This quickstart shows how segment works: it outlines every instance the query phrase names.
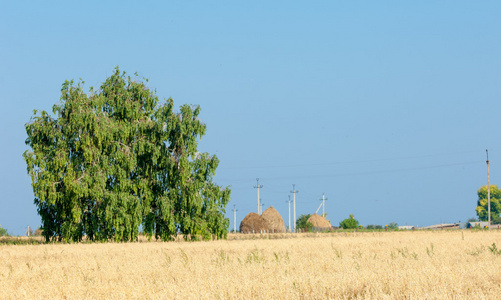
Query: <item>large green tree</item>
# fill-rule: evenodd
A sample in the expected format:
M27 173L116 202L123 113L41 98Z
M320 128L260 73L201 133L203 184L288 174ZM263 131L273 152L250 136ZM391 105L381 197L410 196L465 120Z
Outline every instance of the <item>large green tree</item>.
M53 105L53 117L45 111L37 112L26 125L28 149L24 154L35 197L34 201L42 220L43 234L47 240L81 241L85 234L89 240L131 241L136 239L141 225L147 236L170 240L179 232L189 239L225 238L229 221L225 216L225 208L230 198L230 190L216 185L212 180L219 162L218 157L197 151L198 140L205 134L206 126L199 119L200 108L184 105L175 113L173 99L168 99L161 105L155 93L146 86L148 79L138 80L117 69L96 91L91 87L88 93L84 93L83 82L66 81L62 84L60 105Z
M482 186L477 192L478 198L476 210L478 216L480 221L488 221L488 186ZM500 217L501 209L501 190L495 185L491 185L490 188L491 215L492 220L496 219Z

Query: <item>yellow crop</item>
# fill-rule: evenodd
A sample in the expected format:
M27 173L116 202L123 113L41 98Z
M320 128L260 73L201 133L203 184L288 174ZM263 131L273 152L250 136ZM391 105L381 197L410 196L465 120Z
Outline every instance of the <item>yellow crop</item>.
M493 244L501 249L501 231L452 231L297 234L265 235L230 235L229 240L206 242L170 242L104 243L84 244L0 245L0 299L184 299L436 299L501 299L501 254Z

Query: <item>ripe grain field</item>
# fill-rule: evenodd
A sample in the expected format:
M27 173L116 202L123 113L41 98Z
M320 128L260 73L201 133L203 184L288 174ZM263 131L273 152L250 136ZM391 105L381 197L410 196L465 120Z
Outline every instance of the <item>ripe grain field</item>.
M0 299L101 299L247 299L251 298L264 299L499 299L501 295L501 250L501 230L487 231L437 231L350 233L334 233L286 235L244 236L230 235L229 240L205 242L159 242L72 244L0 245Z

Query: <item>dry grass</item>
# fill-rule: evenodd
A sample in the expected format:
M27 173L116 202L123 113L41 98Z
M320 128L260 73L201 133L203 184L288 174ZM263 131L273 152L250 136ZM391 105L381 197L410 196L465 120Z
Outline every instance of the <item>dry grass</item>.
M239 240L237 236L229 236L234 240L190 243L179 242L76 244L0 245L0 299L104 298L113 299L198 299L231 298L288 299L295 298L318 299L446 299L499 299L501 291L501 252L494 254L490 248L494 242L501 249L501 231L487 231L395 232L308 234L286 239L271 239Z

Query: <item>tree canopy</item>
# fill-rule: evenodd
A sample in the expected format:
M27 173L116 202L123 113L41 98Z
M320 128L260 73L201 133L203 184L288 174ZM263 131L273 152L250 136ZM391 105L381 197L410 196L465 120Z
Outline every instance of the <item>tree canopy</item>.
M396 222L392 222L390 223L386 226L390 229L394 230L398 230L398 228L399 228L397 223Z
M300 215L296 221L296 229L304 229L308 231L311 231L313 228L313 224L307 221L310 218L311 214L302 214L301 217Z
M136 239L141 226L144 233L168 241L179 233L190 239L224 238L230 221L225 217L225 208L230 198L230 188L217 186L212 180L219 162L218 157L197 151L198 140L205 134L206 126L199 118L200 110L199 106L182 105L179 112L175 112L173 100L169 98L161 105L155 92L147 87L148 79L131 78L117 67L112 75L96 91L91 87L86 95L82 82L65 81L62 86L60 104L53 107L54 118L45 111L37 112L26 125L28 150L24 154L35 197L34 202L41 217L43 234L48 242L52 239L72 241L81 241L84 235L91 240L131 241Z
M488 186L482 186L477 192L478 197L476 211L478 217L480 221L488 221ZM491 220L497 219L500 217L501 209L501 190L495 185L491 185L490 188L491 215Z
M3 236L9 236L9 235L6 229L2 228L1 224L0 226L0 237Z
M359 221L355 219L353 214L351 214L350 213L349 218L343 220L339 223L341 228L346 229L353 229L359 226Z

